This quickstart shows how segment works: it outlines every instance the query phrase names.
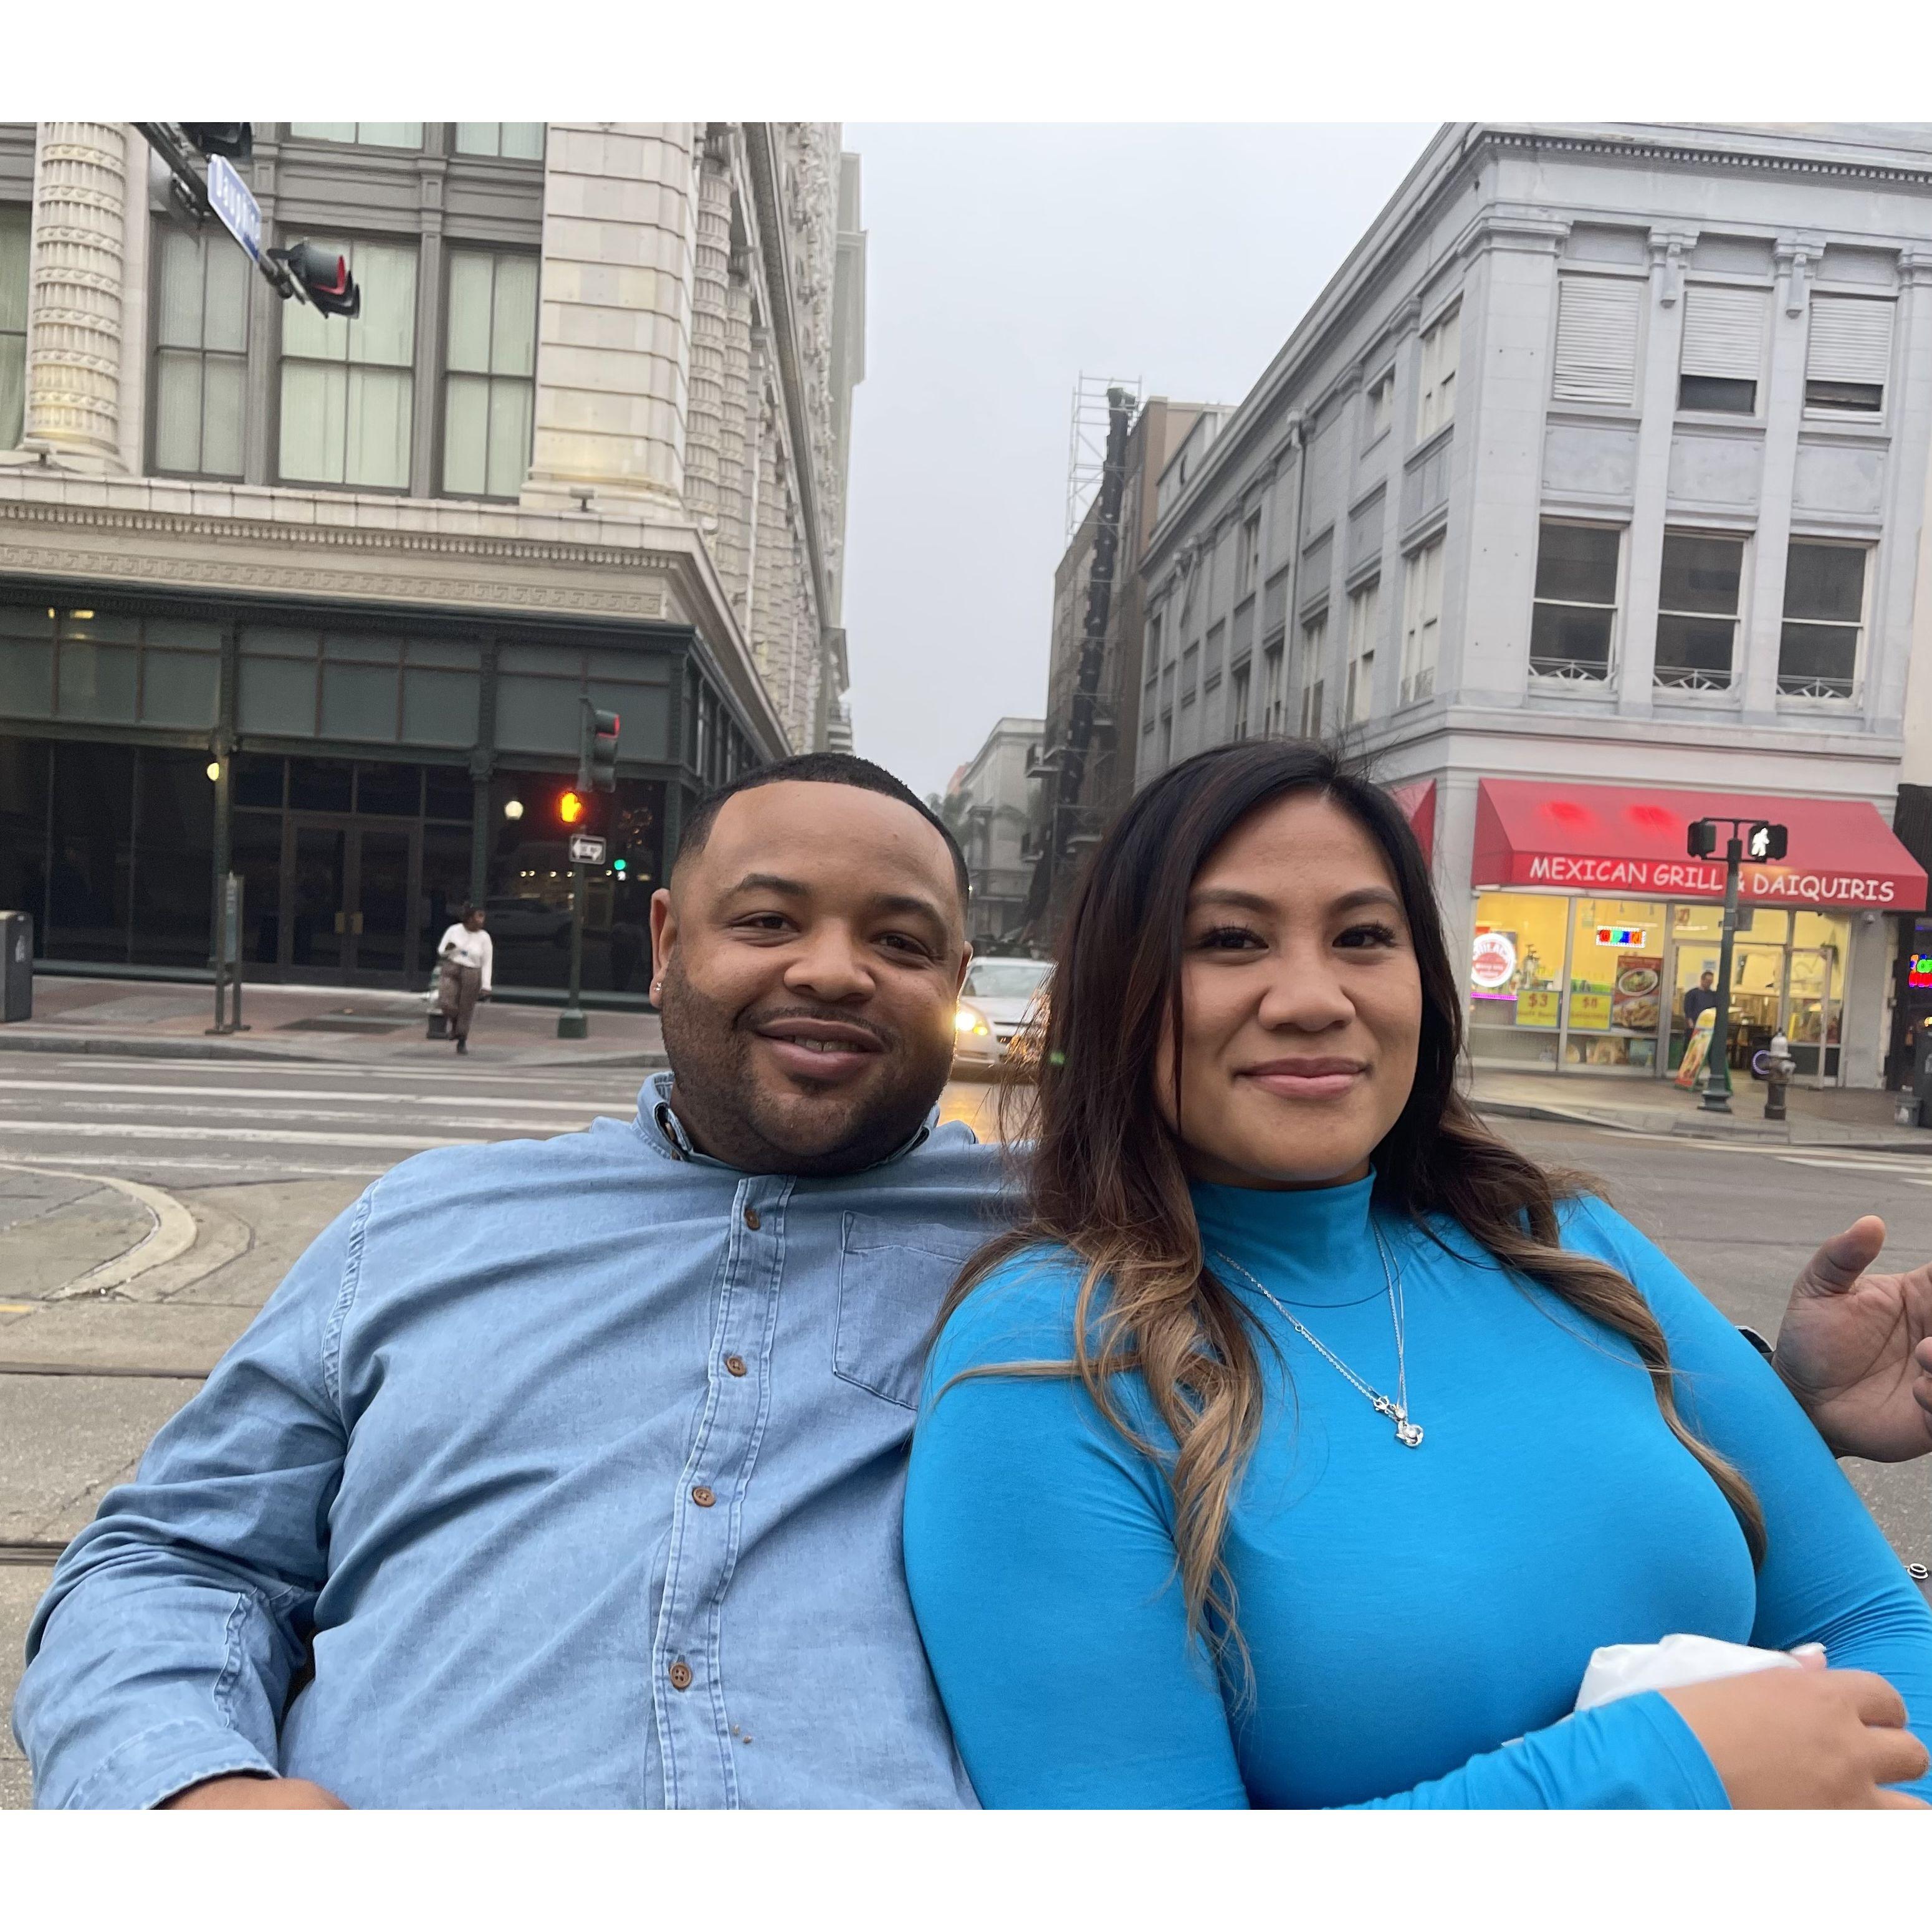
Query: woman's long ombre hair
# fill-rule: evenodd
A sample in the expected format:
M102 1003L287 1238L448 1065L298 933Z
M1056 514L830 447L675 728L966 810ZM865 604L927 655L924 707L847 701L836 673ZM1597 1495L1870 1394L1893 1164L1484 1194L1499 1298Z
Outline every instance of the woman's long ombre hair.
M1332 748L1312 742L1262 740L1206 751L1166 773L1136 796L1094 853L1077 890L1051 983L1048 1017L1036 1050L1036 1083L1008 1088L1011 1137L1030 1139L1020 1223L977 1254L948 1298L947 1312L1001 1261L1041 1244L1064 1244L1085 1261L1071 1362L1015 1364L990 1372L1077 1376L1112 1426L1165 1464L1174 1500L1178 1567L1191 1627L1217 1643L1239 1638L1222 1550L1232 1492L1258 1431L1263 1393L1253 1330L1240 1302L1205 1264L1181 1143L1156 1106L1154 1082L1170 1079L1178 1120L1184 927L1191 882L1210 856L1250 813L1294 793L1317 792L1357 820L1381 850L1403 903L1420 975L1422 1011L1417 1073L1406 1106L1373 1154L1376 1203L1396 1216L1448 1216L1497 1261L1629 1340L1649 1375L1664 1422L1725 1494L1756 1561L1763 1555L1762 1514L1741 1474L1688 1430L1676 1413L1666 1341L1647 1303L1631 1282L1605 1262L1560 1246L1557 1203L1584 1190L1580 1177L1546 1172L1485 1129L1454 1084L1462 1042L1462 987L1449 958L1425 860L1401 809ZM1130 1428L1111 1393L1114 1376L1137 1370L1176 1448L1164 1456ZM1160 1048L1165 1020L1177 1047L1166 1066Z

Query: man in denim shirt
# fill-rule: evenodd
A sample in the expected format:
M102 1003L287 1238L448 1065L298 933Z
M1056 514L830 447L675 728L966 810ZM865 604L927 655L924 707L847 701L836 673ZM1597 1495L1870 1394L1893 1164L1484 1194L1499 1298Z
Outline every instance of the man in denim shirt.
M44 1806L957 1806L972 1804L907 1602L899 1552L900 1496L921 1359L944 1290L995 1222L999 1155L960 1125L934 1126L964 968L965 867L952 837L896 780L856 758L823 755L765 769L699 808L652 920L670 1075L646 1083L636 1118L550 1139L436 1150L392 1170L317 1240L208 1381L63 1557L32 1627L15 1720Z
M921 1358L945 1288L1000 1214L999 1157L961 1126L934 1127L964 969L964 868L950 836L903 786L862 760L825 755L765 769L704 802L652 912L659 998L674 1074L646 1084L636 1119L550 1140L438 1150L398 1166L320 1237L212 1376L63 1557L32 1629L15 1722L46 1806L955 1806L974 1802L928 1673L906 1594L899 1551L900 1493ZM1910 1358L1932 1319L1932 1271L1862 1280L1882 1232L1869 1220L1820 1250L1794 1294L1780 1364L1840 1452L1898 1457L1923 1451L1932 1388Z

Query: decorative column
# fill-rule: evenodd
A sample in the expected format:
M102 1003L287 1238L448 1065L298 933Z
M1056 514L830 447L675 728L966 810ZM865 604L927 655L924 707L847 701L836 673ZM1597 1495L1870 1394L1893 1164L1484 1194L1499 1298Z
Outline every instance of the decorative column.
M723 129L715 124L705 136L699 161L693 290L688 415L686 448L686 504L710 540L714 563L720 566L721 450L726 379L726 310L730 267L730 189Z
M716 555L728 596L742 623L745 621L747 586L749 500L755 461L747 463L747 418L752 403L752 304L748 262L741 256L730 260L728 268L724 345L724 370L718 452L719 524Z
M128 165L128 130L118 123L52 122L38 126L24 441L70 464L117 471L121 466L120 388Z
M524 501L569 506L573 490L590 485L601 503L682 507L690 370L695 189L692 124L551 124L547 144L532 459Z

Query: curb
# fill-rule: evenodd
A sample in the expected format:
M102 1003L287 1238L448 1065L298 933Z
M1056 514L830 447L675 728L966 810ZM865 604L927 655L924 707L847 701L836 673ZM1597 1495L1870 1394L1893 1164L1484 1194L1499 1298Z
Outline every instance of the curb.
M1835 1151L1886 1153L1932 1159L1932 1136L1925 1142L1866 1140L1799 1141L1773 1130L1731 1127L1699 1135L1693 1126L1673 1122L1667 1132L1687 1138L1708 1138L1749 1145L1786 1147L1794 1150L1822 1153ZM1502 1118L1544 1120L1614 1132L1649 1135L1660 1130L1575 1111L1526 1102L1471 1097L1469 1104L1478 1114Z
M374 1059L304 1052L298 1048L176 1036L20 1035L0 1030L0 1051L196 1060L243 1060L309 1066L403 1070ZM668 1058L661 1051L631 1049L605 1053L488 1063L508 1070L554 1070L628 1069L661 1072L669 1068Z

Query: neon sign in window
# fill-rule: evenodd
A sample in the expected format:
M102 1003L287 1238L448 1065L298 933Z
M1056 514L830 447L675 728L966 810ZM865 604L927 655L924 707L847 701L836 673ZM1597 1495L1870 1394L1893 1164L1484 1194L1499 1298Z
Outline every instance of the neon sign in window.
M1909 986L1913 990L1932 990L1932 952L1914 950L1910 956L1908 976Z
M1646 946L1648 940L1647 928L1619 926L1599 926L1594 931L1598 946L1642 950Z

